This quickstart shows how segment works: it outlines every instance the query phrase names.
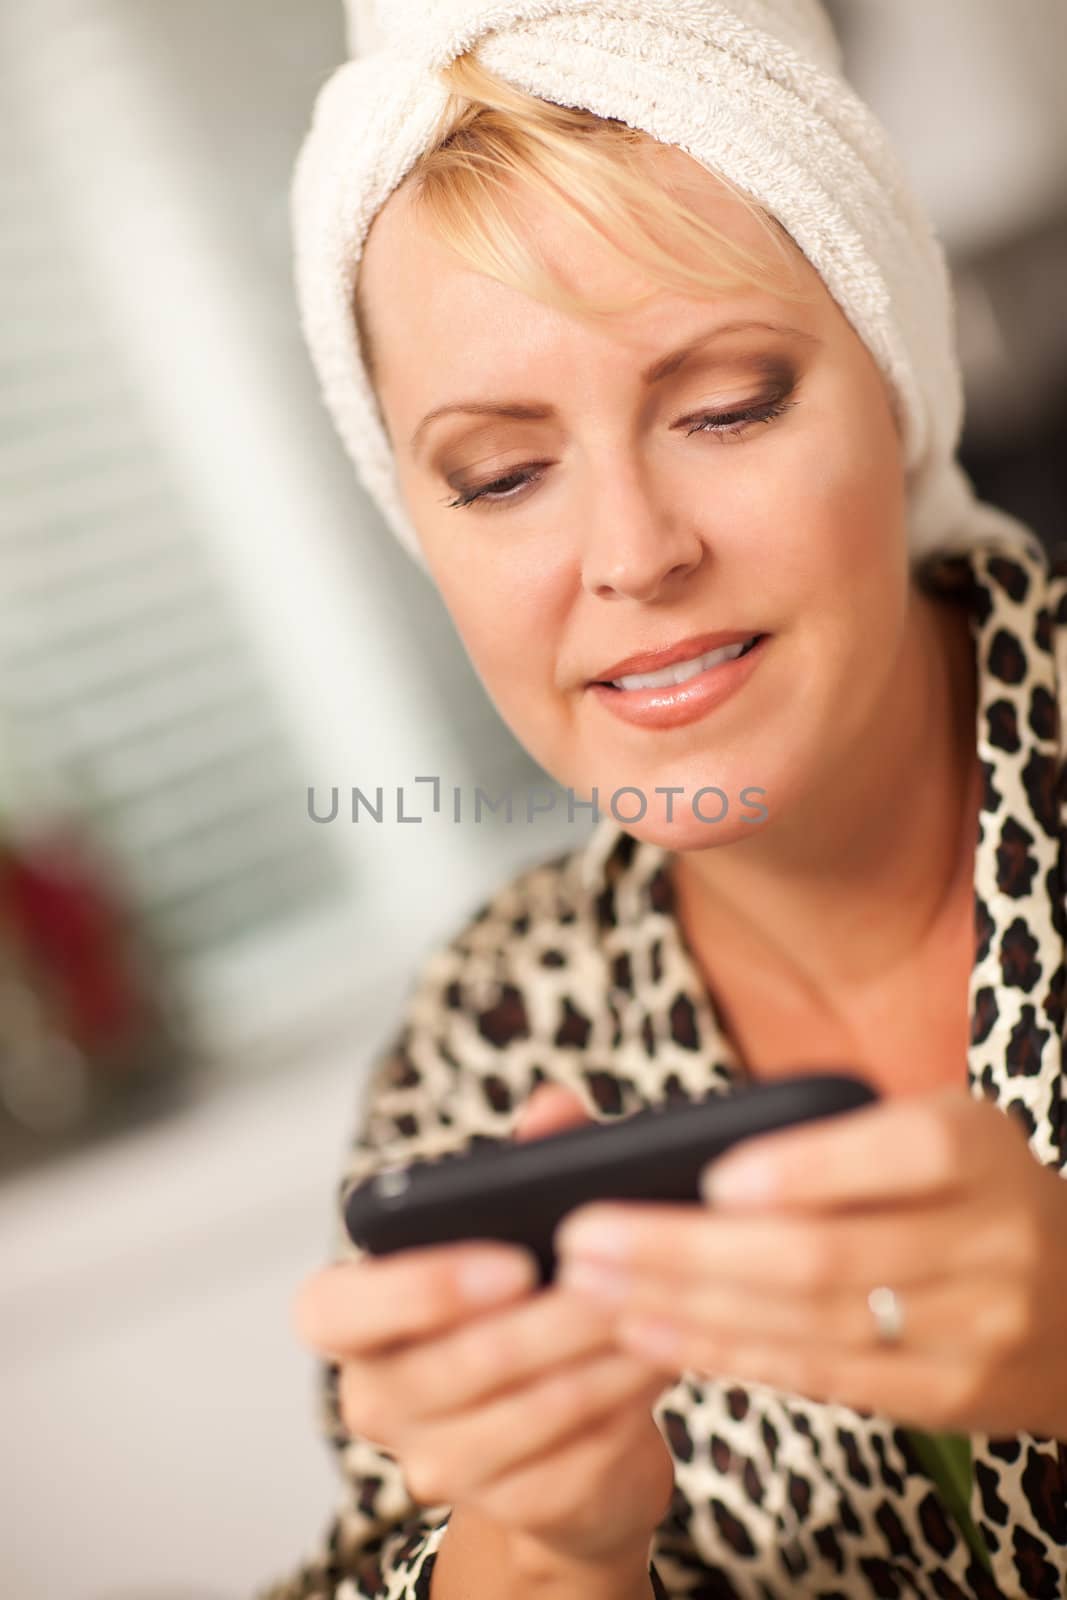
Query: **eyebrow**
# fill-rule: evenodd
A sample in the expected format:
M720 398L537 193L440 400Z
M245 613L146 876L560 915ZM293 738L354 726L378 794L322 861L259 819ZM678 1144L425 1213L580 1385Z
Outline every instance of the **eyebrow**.
M651 363L640 375L643 383L650 388L677 372L695 355L713 341L728 334L759 329L793 337L817 345L823 342L814 334L790 325L768 320L747 319L717 324L695 336L673 351ZM411 437L410 448L416 453L425 430L434 420L453 413L496 416L517 420L544 420L554 412L551 405L514 402L477 401L460 401L436 407L424 415Z

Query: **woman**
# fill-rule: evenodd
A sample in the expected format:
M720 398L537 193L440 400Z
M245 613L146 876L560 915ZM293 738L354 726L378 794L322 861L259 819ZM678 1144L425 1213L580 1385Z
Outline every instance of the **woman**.
M524 1252L478 1242L368 1261L349 1248L300 1292L298 1326L328 1364L330 1418L347 1492L322 1550L272 1596L519 1596L1053 1596L1067 1581L1067 1204L1062 1083L1064 932L1057 707L1067 702L1067 573L1011 518L976 502L954 459L960 403L943 262L874 122L842 81L826 21L812 4L451 0L427 8L392 0L382 48L343 69L324 91L296 185L298 277L305 328L335 422L386 518L438 587L488 693L525 747L559 783L607 812L587 846L517 876L426 964L395 1040L375 1071L345 1183L379 1167L709 1094L826 1065L861 1072L883 1096L867 1110L753 1143L705 1170L705 1206L598 1205L570 1215L560 1231L561 1278L537 1294ZM969 1435L975 1467L967 1506L931 1477L911 1429ZM462 1269L498 1267L472 1299Z

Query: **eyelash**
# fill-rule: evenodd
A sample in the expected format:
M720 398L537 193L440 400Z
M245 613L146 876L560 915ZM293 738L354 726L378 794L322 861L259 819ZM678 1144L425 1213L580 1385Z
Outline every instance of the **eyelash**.
M720 413L703 413L691 419L695 425L687 430L687 437L700 432L743 439L743 426L753 422L770 423L798 402L784 398L744 409ZM528 483L537 481L537 469L517 469L512 472L485 485L462 491L456 498L445 502L448 507L461 509L481 500L483 504L479 509L491 509L519 498L513 488L503 494L490 494L502 485L512 484L520 489ZM717 427L707 427L708 423L718 423Z

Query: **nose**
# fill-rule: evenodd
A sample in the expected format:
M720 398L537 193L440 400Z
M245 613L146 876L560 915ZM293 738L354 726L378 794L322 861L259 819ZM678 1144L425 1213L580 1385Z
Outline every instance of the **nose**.
M704 544L691 519L679 515L675 507L665 505L654 489L642 481L639 473L631 473L603 493L594 489L581 552L583 589L600 599L627 598L649 602L696 569L704 557Z

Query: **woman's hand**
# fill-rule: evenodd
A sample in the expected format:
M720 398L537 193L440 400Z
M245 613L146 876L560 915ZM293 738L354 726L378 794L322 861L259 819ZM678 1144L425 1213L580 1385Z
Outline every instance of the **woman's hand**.
M556 1232L562 1283L579 1288L571 1270L580 1260L626 1270L614 1293L582 1290L614 1313L619 1346L660 1361L665 1372L704 1371L891 1415L902 1423L925 1429L1067 1437L1067 1182L1036 1160L1015 1117L959 1088L920 1098L887 1101L745 1143L703 1169L701 1191L708 1206L601 1203L574 1210ZM906 1322L898 1345L881 1345L866 1295L883 1283L899 1292ZM746 1198L713 1192L713 1181L746 1168L766 1181ZM617 1250L598 1246L592 1227L598 1220L617 1225Z
M466 1505L513 1531L523 1552L561 1561L644 1565L651 1536L670 1504L674 1465L650 1409L667 1382L655 1364L615 1348L610 1321L598 1307L558 1285L538 1289L531 1255L515 1247L474 1243L403 1251L389 1257L334 1264L310 1278L297 1298L296 1317L301 1336L322 1356L339 1362L339 1403L345 1427L383 1447L399 1461L411 1496L423 1504ZM542 1086L525 1106L516 1137L529 1139L587 1119L579 1100L558 1087ZM527 1278L488 1302L467 1299L460 1284L460 1269L477 1260L523 1263Z

